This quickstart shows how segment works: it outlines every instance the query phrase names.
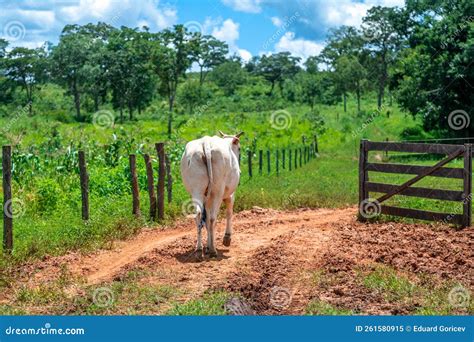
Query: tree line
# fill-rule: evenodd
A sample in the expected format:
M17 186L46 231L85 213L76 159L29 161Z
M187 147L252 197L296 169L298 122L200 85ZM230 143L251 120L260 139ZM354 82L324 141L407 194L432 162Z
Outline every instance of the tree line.
M157 98L167 102L168 135L172 135L176 101L192 114L213 94L221 94L227 97L237 97L242 101L251 101L257 97L272 99L277 97L289 102L306 103L314 113L316 104L331 104L342 101L347 112L347 98L352 95L356 100L358 113L363 114L361 99L368 92L375 92L378 109L382 109L385 102L395 100L405 111L421 117L425 131L444 136L467 136L474 132L473 123L454 131L449 124L449 113L459 109L470 117L473 104L474 71L472 64L474 53L474 4L466 0L441 0L436 2L425 0L407 0L404 8L375 6L369 9L360 28L345 25L328 31L325 47L319 55L310 57L304 61L288 52L283 52L257 56L246 62L235 55L230 55L228 45L212 36L189 31L181 24L159 32L152 32L147 28L114 27L105 23L65 26L56 45L47 42L41 48L9 47L7 41L0 39L0 103L9 104L21 93L30 115L34 115L35 95L44 84L53 83L62 87L73 103L75 121L87 120L87 112L96 112L104 105L111 105L119 114L120 120L133 120ZM255 90L265 88L263 93Z

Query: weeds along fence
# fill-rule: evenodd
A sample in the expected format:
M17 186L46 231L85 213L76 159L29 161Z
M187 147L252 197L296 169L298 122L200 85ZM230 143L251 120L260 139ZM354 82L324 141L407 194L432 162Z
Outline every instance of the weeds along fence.
M161 142L154 145L154 157L149 153L133 153L128 155L128 176L130 184L129 192L132 198L132 205L131 212L136 218L143 215L140 211L140 190L139 181L140 175L136 165L142 157L145 168L140 170L146 175L146 190L148 197L149 210L148 215L152 221L163 220L165 216L165 200L170 204L173 200L173 166L171 155L173 151L166 151L165 143ZM312 143L295 146L265 150L248 150L240 154L239 162L243 171L247 173L249 178L253 178L256 174L264 176L269 175L279 175L284 172L288 172L300 168L318 155L319 151L316 136ZM12 190L12 172L15 168L12 159L12 146L2 146L3 206L3 253L11 254L13 247L13 222L15 218L15 197ZM90 220L90 178L88 161L86 152L82 149L77 152L77 164L78 177L76 178L80 188L81 219L86 222ZM155 157L157 161L157 171L152 162ZM173 157L176 163L176 156Z

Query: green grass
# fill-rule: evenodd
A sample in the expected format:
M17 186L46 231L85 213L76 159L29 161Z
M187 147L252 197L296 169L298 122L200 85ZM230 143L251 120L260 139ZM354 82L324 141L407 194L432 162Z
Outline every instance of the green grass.
M354 313L352 310L340 308L335 307L328 303L320 300L315 299L317 300L313 300L307 305L306 310L306 314L309 315L353 315Z
M173 315L188 315L186 316L194 315L205 316L214 315L226 315L227 313L224 307L225 303L231 298L229 293L222 291L205 293L202 297L190 300L184 303L179 304L175 304L166 314Z
M397 303L412 307L413 314L424 315L450 315L462 313L472 315L474 312L474 302L471 300L464 305L458 306L450 300L453 289L461 288L468 293L469 291L460 284L452 281L440 281L428 275L417 275L417 279L410 279L407 275L397 271L388 266L382 265L378 265L368 272L360 272L358 276L363 286L373 291L382 295L385 300L391 303Z

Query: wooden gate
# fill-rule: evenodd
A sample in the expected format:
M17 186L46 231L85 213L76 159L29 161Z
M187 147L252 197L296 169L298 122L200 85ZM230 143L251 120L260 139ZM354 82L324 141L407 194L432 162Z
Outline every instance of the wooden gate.
M359 219L363 220L380 214L384 214L431 221L442 221L459 225L463 227L471 226L472 208L472 145L457 145L389 142L374 142L362 140L360 146L359 173ZM383 205L381 204L396 195L400 195L450 201L463 202L463 214L442 213ZM447 156L433 166L422 166L386 163L368 163L368 156L370 151L373 151L438 154ZM459 191L435 189L411 186L427 176L463 179L463 190ZM376 172L417 175L411 179L400 185L376 183L369 181L369 171ZM443 167L448 163L460 157L464 158L464 168ZM368 199L370 191L385 194L375 200Z

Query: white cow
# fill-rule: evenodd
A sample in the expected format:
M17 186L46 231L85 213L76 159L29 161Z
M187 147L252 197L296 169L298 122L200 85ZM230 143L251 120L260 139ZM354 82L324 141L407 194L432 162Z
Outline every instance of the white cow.
M215 245L215 233L217 216L223 200L226 205L226 217L227 221L223 244L229 247L231 243L233 206L235 191L239 183L240 175L239 159L240 149L240 137L243 132L234 136L225 134L219 131L221 137L215 136L211 137L207 136L189 142L186 146L181 162L181 172L184 185L191 197L195 208L197 229L197 252L202 255L201 229L205 225L207 229L207 249L211 257L217 256Z

